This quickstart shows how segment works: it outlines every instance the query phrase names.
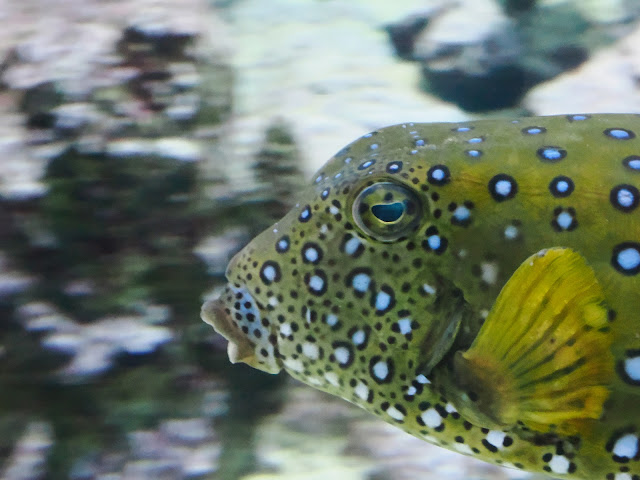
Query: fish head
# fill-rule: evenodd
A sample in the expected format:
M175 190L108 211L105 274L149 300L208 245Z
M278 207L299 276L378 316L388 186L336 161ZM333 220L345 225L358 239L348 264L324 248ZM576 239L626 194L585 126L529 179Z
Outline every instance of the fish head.
M356 377L366 384L390 384L395 373L401 371L404 378L420 369L427 371L450 347L460 322L455 312L443 314L442 307L457 304L446 297L457 294L437 272L436 263L426 261L427 256L434 259L447 248L433 225L426 189L427 168L413 168L411 160L396 161L398 147L378 148L377 139L385 136L384 130L364 137L342 150L319 171L299 202L283 219L259 235L233 258L227 270L228 284L220 297L205 304L202 318L229 340L229 355L232 362L242 362L273 374L284 368L294 376L318 388L349 398ZM350 383L343 379L345 370L353 374Z

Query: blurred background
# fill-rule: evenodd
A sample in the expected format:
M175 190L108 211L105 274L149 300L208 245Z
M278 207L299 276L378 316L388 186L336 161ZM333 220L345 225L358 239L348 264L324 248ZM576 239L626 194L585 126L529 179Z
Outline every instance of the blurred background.
M288 379L228 364L225 341L198 319L202 300L222 285L227 260L252 237L286 212L309 175L345 144L371 130L398 122L460 121L477 118L588 112L640 112L640 0L123 0L0 0L0 419L0 478L10 480L50 479L101 480L159 479L284 480L526 479L531 475L487 465L421 442L351 406Z

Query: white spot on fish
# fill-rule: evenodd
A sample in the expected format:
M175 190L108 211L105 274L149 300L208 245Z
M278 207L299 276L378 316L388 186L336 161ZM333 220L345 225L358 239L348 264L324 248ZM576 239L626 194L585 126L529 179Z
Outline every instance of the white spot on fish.
M357 330L352 336L352 342L357 346L362 345L366 340L366 333L362 330Z
M305 342L302 346L302 353L307 357L313 360L318 360L319 358L319 349L317 345L313 343L307 342Z
M389 373L389 368L387 363L383 361L378 361L373 367L373 374L380 380L384 380L388 377Z
M359 239L356 237L352 237L346 242L344 247L345 251L346 254L351 256L355 254L357 251L361 243Z
M433 170L431 174L433 180L440 181L442 181L446 176L445 171L439 168L434 170Z
M328 314L326 317L326 324L330 326L331 327L335 326L338 322L338 318L336 315L332 314Z
M467 455L474 455L474 453L470 446L466 444L462 443L457 443L453 444L454 449L460 453Z
M392 406L386 410L386 412L389 416L395 420L400 421L404 420L405 416L405 415L396 408Z
M519 233L518 229L516 226L512 225L508 225L505 229L504 231L504 235L505 239L509 240L513 240L517 238Z
M454 212L453 215L454 218L459 221L464 221L469 219L471 214L470 215L470 211L467 207L463 206L458 206Z
M421 418L425 425L430 428L439 428L442 424L442 418L438 412L434 408L430 408L421 414Z
M490 430L486 436L487 442L492 445L498 449L503 449L503 443L506 435L503 431Z
M319 258L319 253L317 249L313 247L308 247L304 250L303 254L305 258L308 262L315 263Z
M397 322L399 329L400 333L404 335L408 334L412 331L412 327L411 326L412 320L409 318L403 318Z
M334 349L334 355L338 363L344 365L349 364L351 355L349 350L345 347L341 346Z
M391 303L391 296L387 293L385 291L381 291L377 293L375 302L375 306L376 310L383 311L387 309Z
M370 276L364 273L358 273L353 277L352 284L353 287L356 291L364 293L368 290L371 280Z
M332 385L336 387L340 386L339 380L339 376L334 372L326 372L324 376L327 381Z
M424 292L430 295L434 295L436 293L436 289L432 286L424 283L422 287Z
M289 241L286 239L280 239L278 243L278 248L282 251L284 251L288 249L289 247Z
M624 270L633 270L637 268L640 264L640 252L635 248L630 247L622 250L617 254L617 262L620 267Z
M634 458L638 453L638 436L631 434L626 434L619 438L615 443L612 451L615 456L622 458Z
M263 273L264 277L267 281L272 282L274 281L277 275L276 269L273 266L269 265L263 269Z
M303 371L304 370L304 366L301 360L299 359L294 359L289 357L283 360L283 365L288 369L295 372L299 373Z
M314 275L310 277L308 285L309 285L309 288L317 292L321 292L323 290L324 286L324 279L317 275Z
M441 240L439 236L437 235L430 235L427 240L429 247L433 250L437 250L440 248L441 244Z
M566 193L569 189L569 184L568 182L564 180L559 180L555 185L556 190L561 193Z
M356 385L354 392L355 391L356 396L357 396L361 399L366 401L368 399L369 395L369 389L364 383L360 382Z
M283 335L287 337L293 334L291 326L289 323L283 323L280 327L280 333Z
M509 196L511 192L513 187L511 182L507 180L501 180L497 181L494 188L496 194L505 197Z
M629 378L635 381L640 381L640 356L635 356L637 357L632 357L625 360L624 366L625 372Z
M570 461L565 456L561 455L553 455L552 459L548 462L552 472L558 474L568 474L570 466Z
M640 158L629 158L626 162L626 164L630 169L635 170L640 170Z
M565 230L569 229L572 225L574 220L572 215L569 212L563 211L557 217L556 221L558 225L561 229Z
M496 263L490 262L485 262L481 264L481 278L486 284L492 285L496 283L498 276L498 267Z
M421 374L416 377L416 381L421 384L428 384L432 383L430 381L425 375Z
M634 202L635 198L633 192L624 188L618 189L617 198L618 204L623 207L627 208L632 206Z

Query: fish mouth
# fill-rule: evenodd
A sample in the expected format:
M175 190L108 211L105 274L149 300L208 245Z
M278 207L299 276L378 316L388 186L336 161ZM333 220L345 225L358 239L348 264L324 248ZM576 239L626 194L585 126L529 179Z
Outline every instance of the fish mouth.
M277 373L283 368L282 363L277 354L277 348L271 341L272 337L268 324L264 325L262 321L262 315L249 291L245 287L227 284L223 292L216 298L206 301L203 305L201 311L201 317L204 322L212 326L214 330L228 340L227 352L231 363L244 363L269 373Z

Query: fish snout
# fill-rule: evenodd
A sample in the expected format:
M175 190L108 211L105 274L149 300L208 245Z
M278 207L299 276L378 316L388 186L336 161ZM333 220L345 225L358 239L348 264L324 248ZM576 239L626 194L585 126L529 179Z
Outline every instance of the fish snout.
M245 363L253 367L269 373L278 373L282 368L281 362L277 355L277 350L270 340L272 336L267 322L262 322L262 315L253 298L246 288L228 284L220 296L205 302L201 310L201 317L204 322L212 326L214 330L228 340L227 352L231 363Z

